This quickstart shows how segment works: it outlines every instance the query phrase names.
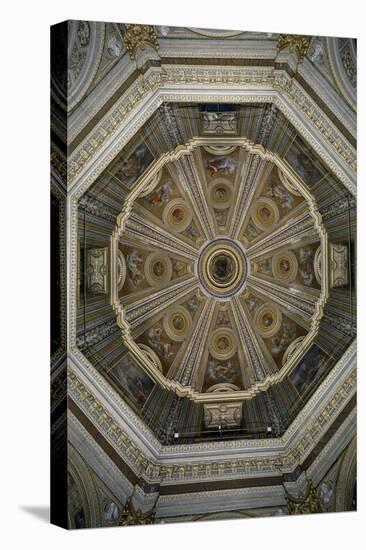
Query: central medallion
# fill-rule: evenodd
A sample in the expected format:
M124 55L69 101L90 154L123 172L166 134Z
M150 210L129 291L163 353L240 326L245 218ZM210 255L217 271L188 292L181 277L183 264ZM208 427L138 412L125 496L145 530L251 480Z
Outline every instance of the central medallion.
M195 266L196 274L199 280L202 291L207 295L223 301L231 298L242 291L248 276L249 265L247 259L243 246L238 242L226 237L220 237L206 242L201 246Z

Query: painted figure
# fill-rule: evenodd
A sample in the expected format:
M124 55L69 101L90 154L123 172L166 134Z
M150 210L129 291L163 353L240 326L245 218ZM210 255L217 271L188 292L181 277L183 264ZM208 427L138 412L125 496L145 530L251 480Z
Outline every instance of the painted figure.
M311 247L306 247L300 248L299 253L299 272L302 279L305 285L309 286L312 284L314 276L313 265L313 261L314 253Z
M171 185L169 181L168 183L164 183L159 186L148 195L144 199L148 206L153 207L159 206L169 201L171 194Z
M127 354L122 359L112 370L112 375L116 378L123 389L137 406L142 406L146 401L152 390L154 383L129 354Z
M217 322L217 326L227 326L229 325L229 321L227 317L227 314L223 311L219 311L218 313Z
M173 263L173 272L178 276L180 276L184 274L185 272L185 266L184 262L178 260L174 260Z
M231 382L235 375L235 369L233 366L231 361L225 362L227 363L221 362L217 362L213 359L210 359L208 363L207 374L208 380L209 378L210 383L218 383Z
M270 197L279 199L280 205L283 209L291 209L293 202L293 197L284 187L277 183L271 182L268 187L268 189L265 195Z
M134 286L136 287L140 285L144 277L144 276L141 270L141 267L143 263L143 258L138 254L136 250L132 250L131 252L127 254L126 258L126 262L127 270L129 278Z
M143 143L138 146L128 158L122 161L119 165L115 175L123 181L127 187L131 187L133 184L146 169L149 165L154 159L146 145Z
M196 239L199 235L199 233L196 227L191 223L187 228L185 232L183 233L186 234L189 238Z
M257 227L252 220L251 218L250 220L247 227L247 232L246 230L247 235L250 240L256 238L261 232Z
M282 328L282 332L281 336L276 336L272 338L272 342L275 346L271 348L271 354L276 355L284 351L289 345L296 337L296 327L295 323L284 321Z
M290 376L291 380L301 394L305 392L316 380L318 380L325 371L328 359L323 351L315 345L313 345Z
M236 165L235 161L229 157L221 157L219 158L214 158L207 161L207 167L209 171L211 176L214 176L219 174L230 175L234 172Z
M314 185L317 182L321 179L323 175L317 168L313 161L307 156L307 154L298 149L296 145L290 149L285 158L287 161L297 173L304 182L310 186Z
M197 310L198 306L198 300L196 296L193 296L193 297L189 299L187 303L187 307L190 312L194 314Z
M148 332L148 339L149 345L159 351L164 359L168 359L172 357L173 353L171 350L172 344L171 342L167 342L163 340L163 334L164 332L162 328L158 327L151 327Z
M271 274L272 270L271 269L271 260L270 258L266 258L266 259L259 263L258 266L258 272L261 273L267 274Z
M214 211L217 223L220 226L224 226L226 223L227 215L227 211L225 210L217 210L215 209Z

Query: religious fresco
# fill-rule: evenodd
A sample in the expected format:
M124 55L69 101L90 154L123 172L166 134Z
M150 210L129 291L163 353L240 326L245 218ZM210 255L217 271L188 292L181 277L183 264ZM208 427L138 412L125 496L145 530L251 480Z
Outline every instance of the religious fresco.
M297 174L309 188L313 187L318 182L327 174L322 169L318 160L317 162L314 155L308 147L299 139L293 143L285 156L285 160L287 161Z
M298 392L302 395L311 390L314 386L319 381L326 371L329 363L329 357L322 349L315 345L313 345L290 376L290 379L296 388Z
M207 164L207 169L211 177L213 176L222 175L227 176L233 174L236 166L236 162L232 158L224 156L226 157L214 158L208 159Z
M52 86L54 113L71 108L64 124L53 131L58 140L52 144L52 228L55 319L52 329L52 414L58 431L62 398L66 395L69 481L67 518L69 528L175 522L230 516L268 516L355 509L355 344L357 321L356 292L356 141L354 80L355 48L354 40L255 32L71 21L56 37L71 48L65 75L59 54ZM66 128L69 136L64 148L59 147ZM57 433L56 452L65 434ZM52 468L55 485L60 467Z
M132 153L127 156L127 158L121 155L121 159L117 163L114 169L114 176L121 180L130 189L136 181L151 163L154 159L147 146L143 142L136 147Z
M171 197L171 182L166 182L159 185L157 189L153 191L144 198L144 202L150 207L152 208L163 205L164 203L168 202Z
M148 377L144 371L128 352L111 370L110 373L111 378L115 381L120 389L135 406L142 407L148 398L154 386L154 382Z

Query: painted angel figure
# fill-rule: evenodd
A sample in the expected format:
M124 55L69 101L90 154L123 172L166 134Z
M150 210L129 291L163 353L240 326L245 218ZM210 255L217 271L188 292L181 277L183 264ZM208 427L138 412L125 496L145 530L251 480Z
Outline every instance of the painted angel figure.
M235 169L236 165L235 161L229 157L223 157L211 159L207 161L207 168L212 176L219 174L229 175L233 173Z
M171 193L171 188L170 183L164 183L153 191L145 198L145 202L151 207L158 206L168 201L170 197Z
M141 269L140 269L143 263L143 258L138 254L136 250L132 250L131 252L127 254L126 259L126 264L129 277L134 286L139 286L143 279L143 275Z
M277 183L271 182L266 193L265 194L273 198L278 198L280 201L280 206L285 209L291 209L293 202L293 198L289 192Z
M313 270L313 250L309 247L304 247L299 250L300 267L299 271L305 285L309 286L312 284L314 275Z

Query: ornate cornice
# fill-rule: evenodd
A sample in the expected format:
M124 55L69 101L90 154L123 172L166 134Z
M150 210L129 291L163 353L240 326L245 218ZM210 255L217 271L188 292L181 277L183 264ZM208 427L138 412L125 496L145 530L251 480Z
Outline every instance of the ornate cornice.
M284 435L277 439L232 441L178 446L163 446L155 441L157 453L153 460L150 452L142 451L138 442L131 439L131 435L106 407L100 403L73 369L69 368L68 393L112 445L124 458L137 475L143 475L148 482L167 481L216 479L258 474L275 475L293 471L311 452L329 428L338 414L350 400L356 390L356 371L353 359L356 345L352 345L300 413ZM138 432L138 437L147 436L152 444L154 437L139 420L135 419L132 424ZM178 457L187 459L185 464L175 462ZM120 407L127 413L128 407L121 402ZM219 453L221 457L219 462L213 457ZM335 387L334 380L339 380Z
M51 192L58 201L59 223L59 272L60 312L60 345L51 358L51 369L57 367L57 363L67 351L67 295L66 264L67 260L66 239L66 193L61 190L55 178L51 177ZM61 161L60 168L62 175L60 173L61 183L65 183L64 174L64 163ZM52 171L55 167L53 165L51 160Z
M219 72L215 67L184 66L184 67L165 66L160 68L152 68L143 76L136 81L73 153L68 166L69 181L72 187L84 175L83 182L87 187L114 157L158 107L164 102L196 101L203 102L222 100L228 102L273 103L306 139L314 150L323 158L330 168L353 193L354 189L352 182L356 168L356 156L355 151L342 136L334 125L311 98L305 93L301 86L287 75L284 71L266 67L250 68L231 68L221 67ZM92 159L98 159L98 166L89 171ZM107 154L105 148L106 142L114 143ZM126 132L124 126L133 119L134 121ZM168 89L179 83L179 88L172 92ZM142 105L145 107L144 114L137 115ZM101 161L99 151L103 147L103 159ZM200 84L200 94L197 93L197 84ZM117 131L119 135L118 140L114 139ZM227 93L229 85L231 92ZM301 116L295 116L295 111ZM87 165L87 180L85 177Z

